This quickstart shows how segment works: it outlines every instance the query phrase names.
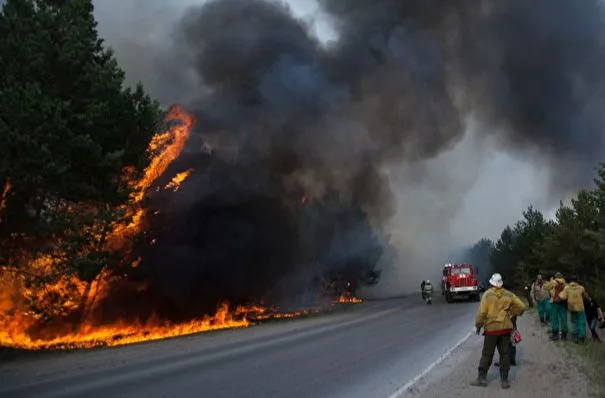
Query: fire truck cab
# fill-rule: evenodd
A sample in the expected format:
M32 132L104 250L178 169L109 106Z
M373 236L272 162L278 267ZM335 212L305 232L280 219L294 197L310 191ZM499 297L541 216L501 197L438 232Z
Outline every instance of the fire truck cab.
M443 269L442 290L442 294L448 303L449 303L459 298L463 298L475 301L479 301L480 297L480 290L478 284L478 271L476 267L470 264L445 264Z

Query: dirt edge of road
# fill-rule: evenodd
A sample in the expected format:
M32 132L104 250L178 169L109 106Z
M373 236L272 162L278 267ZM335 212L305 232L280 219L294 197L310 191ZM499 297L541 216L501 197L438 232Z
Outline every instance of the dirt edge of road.
M529 311L518 320L519 329L523 336L523 342L518 346L517 359L518 366L511 368L510 374L511 390L503 390L500 385L498 368L491 366L488 376L489 387L483 388L470 386L470 382L476 378L478 362L481 354L482 337L473 335L442 362L424 377L402 394L401 397L428 398L454 397L477 398L488 396L494 398L515 396L520 397L545 396L552 398L585 397L603 397L605 392L593 377L603 377L594 374L596 362L592 361L587 355L580 355L580 350L586 353L596 351L590 347L597 343L590 342L579 347L570 342L562 342L554 343L549 340L548 327L541 326L534 311ZM498 361L498 353L493 360Z

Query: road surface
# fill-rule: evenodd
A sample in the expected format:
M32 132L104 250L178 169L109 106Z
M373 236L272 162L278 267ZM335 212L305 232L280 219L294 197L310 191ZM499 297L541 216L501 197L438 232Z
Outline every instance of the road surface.
M335 314L265 324L242 330L231 330L116 348L48 355L8 361L0 365L0 397L65 398L104 397L253 398L266 397L283 398L352 398L393 397L397 390L423 371L471 330L476 303L460 303L446 304L439 301L430 306L414 298L364 303Z

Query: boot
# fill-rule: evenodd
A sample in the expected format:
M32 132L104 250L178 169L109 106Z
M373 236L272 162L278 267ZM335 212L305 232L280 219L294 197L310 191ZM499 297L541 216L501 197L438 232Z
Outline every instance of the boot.
M567 333L563 332L561 334L561 339L562 341L566 341L567 339Z
M501 371L501 385L502 389L508 389L510 388L510 384L508 378L508 371Z
M488 386L487 385L487 372L481 371L479 371L477 379L475 381L471 382L471 386L484 387Z
M550 338L551 341L558 341L559 339L559 333L557 332L553 332Z

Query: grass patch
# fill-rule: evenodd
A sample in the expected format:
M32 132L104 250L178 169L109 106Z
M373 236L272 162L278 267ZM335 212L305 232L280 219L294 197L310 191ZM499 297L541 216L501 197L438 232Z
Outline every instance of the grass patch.
M587 360L582 369L582 370L587 376L591 384L593 396L597 398L605 398L605 343L597 343L590 341L588 343L579 345L575 344L564 344L570 354L583 357Z

